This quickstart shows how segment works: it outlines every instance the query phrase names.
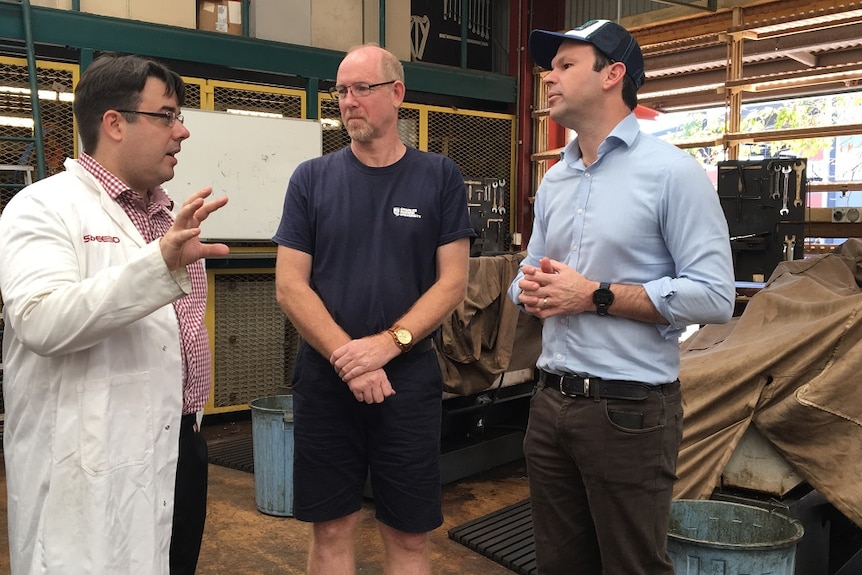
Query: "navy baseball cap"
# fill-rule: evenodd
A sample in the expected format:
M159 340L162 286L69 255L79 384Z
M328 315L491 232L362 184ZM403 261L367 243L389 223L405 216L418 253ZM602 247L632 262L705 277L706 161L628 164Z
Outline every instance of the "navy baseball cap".
M633 81L637 90L645 83L644 61L642 52L636 41L628 31L617 23L607 20L591 20L574 29L564 33L536 29L531 32L529 42L530 53L535 63L547 70L551 69L551 63L563 41L570 40L591 44L611 60L625 64L627 74Z

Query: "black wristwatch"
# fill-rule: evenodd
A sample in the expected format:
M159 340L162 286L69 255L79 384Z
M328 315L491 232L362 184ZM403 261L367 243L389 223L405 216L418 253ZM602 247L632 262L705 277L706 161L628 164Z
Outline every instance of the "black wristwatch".
M601 282L599 288L593 292L593 301L596 306L597 315L604 316L608 315L609 309L614 300L614 295L610 288L611 283Z

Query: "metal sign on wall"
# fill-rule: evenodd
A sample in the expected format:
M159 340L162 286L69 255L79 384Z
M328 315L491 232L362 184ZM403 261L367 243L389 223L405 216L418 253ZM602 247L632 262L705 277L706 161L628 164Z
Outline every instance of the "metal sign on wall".
M454 66L461 66L462 14L467 16L467 68L479 70L491 71L492 61L492 0L411 0L411 52L412 60Z

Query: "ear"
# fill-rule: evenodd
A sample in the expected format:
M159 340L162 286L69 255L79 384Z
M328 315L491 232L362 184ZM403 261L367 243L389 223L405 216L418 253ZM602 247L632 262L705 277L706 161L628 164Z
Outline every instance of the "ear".
M122 140L127 123L121 113L114 110L107 110L102 117L100 127L100 141L102 138L117 142Z
M626 65L620 62L615 62L606 68L607 73L606 84L608 88L612 87L618 84L622 85L623 80L626 72Z
M404 83L399 80L394 83L392 92L396 107L400 106L403 102L406 94L406 87Z

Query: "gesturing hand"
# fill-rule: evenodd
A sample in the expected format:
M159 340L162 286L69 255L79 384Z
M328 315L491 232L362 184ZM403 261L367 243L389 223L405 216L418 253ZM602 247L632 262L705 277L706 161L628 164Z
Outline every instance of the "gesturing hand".
M176 216L174 223L168 231L160 240L160 248L168 269L172 271L190 264L201 258L223 256L229 254L229 247L223 244L202 244L198 238L201 232L199 225L212 213L224 206L229 199L225 196L207 202L203 200L212 194L211 187L206 187L191 195L183 204Z

